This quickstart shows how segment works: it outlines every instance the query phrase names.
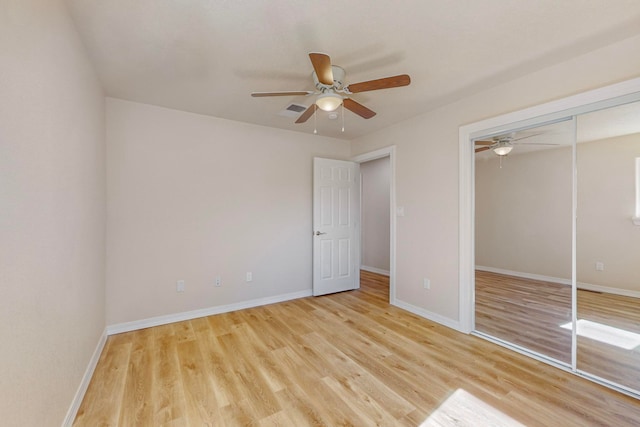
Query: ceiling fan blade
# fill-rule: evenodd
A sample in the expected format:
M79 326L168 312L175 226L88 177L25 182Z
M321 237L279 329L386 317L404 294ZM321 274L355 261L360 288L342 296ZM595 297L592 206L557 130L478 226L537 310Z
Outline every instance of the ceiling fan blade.
M330 56L322 53L309 53L309 56L317 76L319 82L325 85L333 86L334 83Z
M352 84L346 88L352 93L356 93L375 90L391 88L405 86L409 85L411 81L409 75L405 74L389 77L368 81Z
M489 150L492 148L488 146L484 146L484 147L477 148L475 149L475 153L478 153L484 151Z
M511 139L510 143L511 141L513 144L513 142L529 138L541 135L543 134L543 132L539 132L541 133L538 133L521 137L519 138Z
M252 92L251 95L253 97L260 97L281 96L305 96L315 93L312 91L283 91L281 92Z
M369 119L376 115L376 113L359 103L349 98L345 98L343 102L344 107L365 119Z
M480 140L478 141L474 141L475 145L491 145L496 144L496 141L490 140L486 140L480 141Z
M536 145L553 146L558 146L563 144L553 143L526 143L514 142L511 144L515 145L530 146Z
M316 104L314 103L305 110L299 117L295 122L297 124L303 123L307 121L315 112L317 108Z

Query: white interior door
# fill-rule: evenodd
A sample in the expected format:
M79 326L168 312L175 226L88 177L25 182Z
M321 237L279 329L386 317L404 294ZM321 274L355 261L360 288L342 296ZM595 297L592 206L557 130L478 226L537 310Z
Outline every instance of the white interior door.
M360 183L359 163L319 158L314 158L313 240L313 294L316 296L359 288L359 267L360 241L359 237Z

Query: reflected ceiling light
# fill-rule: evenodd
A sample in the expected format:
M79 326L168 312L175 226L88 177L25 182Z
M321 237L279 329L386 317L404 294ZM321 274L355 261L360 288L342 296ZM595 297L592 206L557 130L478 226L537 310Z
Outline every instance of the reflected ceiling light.
M330 112L335 110L342 104L343 100L341 96L335 93L331 92L327 92L318 96L316 100L316 104L321 110L325 111Z
M510 153L513 148L512 144L509 144L511 143L504 141L502 141L498 143L498 144L493 150L496 154L500 156L504 156Z

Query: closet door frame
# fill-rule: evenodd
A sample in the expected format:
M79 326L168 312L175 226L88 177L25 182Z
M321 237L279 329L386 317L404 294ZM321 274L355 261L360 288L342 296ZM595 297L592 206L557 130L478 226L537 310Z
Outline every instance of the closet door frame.
M529 356L635 397L640 398L638 392L625 387L621 387L577 369L577 348L576 325L577 318L576 281L576 219L577 197L575 128L576 116L586 113L628 103L640 101L640 77L623 82L485 120L460 127L459 136L459 296L460 330L466 333L475 333L475 211L475 162L474 139L491 135L502 134L518 130L569 119L573 120L574 126L573 159L573 210L572 233L572 317L573 327L571 364L561 363L545 356L498 340L491 340Z

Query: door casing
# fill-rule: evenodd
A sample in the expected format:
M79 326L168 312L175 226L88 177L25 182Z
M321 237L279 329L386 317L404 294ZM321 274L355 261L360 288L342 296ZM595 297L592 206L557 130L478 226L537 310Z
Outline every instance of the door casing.
M389 157L390 177L389 188L390 194L390 249L389 251L390 255L389 283L390 291L390 304L396 305L396 216L396 180L395 176L396 166L396 146L392 145L384 148L354 156L351 160L358 163L362 163L386 157Z

